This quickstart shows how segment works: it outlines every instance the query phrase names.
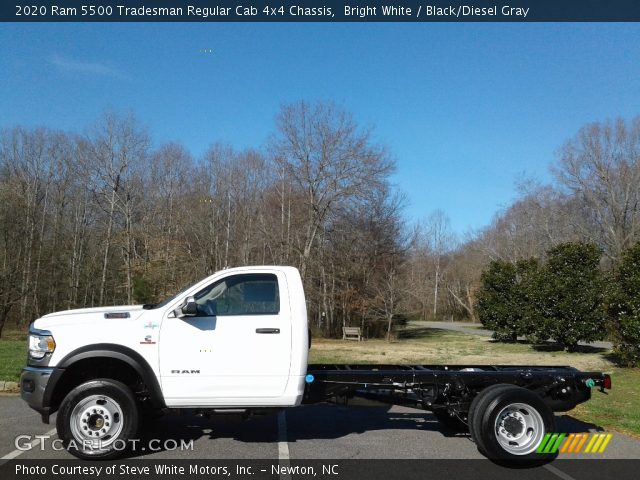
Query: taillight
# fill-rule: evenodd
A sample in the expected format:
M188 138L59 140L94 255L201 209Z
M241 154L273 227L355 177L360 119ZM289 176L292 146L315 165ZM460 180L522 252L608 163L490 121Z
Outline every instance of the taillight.
M606 374L604 375L603 384L603 388L606 389L611 389L612 387L612 381L610 375Z

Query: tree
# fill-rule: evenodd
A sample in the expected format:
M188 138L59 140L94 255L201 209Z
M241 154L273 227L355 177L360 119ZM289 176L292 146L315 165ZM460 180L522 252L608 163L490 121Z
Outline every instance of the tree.
M169 143L159 147L151 156L151 166L149 174L149 187L146 192L145 200L148 204L143 209L149 217L143 222L148 226L144 232L143 239L146 257L143 268L143 278L137 277L134 282L134 298L140 286L148 281L152 287L154 294L163 298L167 297L184 283L181 278L190 268L184 261L189 243L185 236L185 230L193 212L193 205L189 196L184 196L185 186L189 186L189 190L193 189L192 177L195 170L194 162L188 151L181 144Z
M400 277L396 266L393 261L385 270L381 276L376 288L382 312L387 325L386 332L386 340L390 343L394 317L398 312L399 304L401 300L400 281Z
M90 142L91 148L91 159L90 168L93 191L98 204L104 212L106 228L104 239L102 257L102 267L98 300L101 305L104 301L110 261L114 244L118 243L121 248L125 273L125 290L127 303L131 303L133 288L133 262L135 254L134 233L134 205L142 194L141 174L146 173L144 162L147 157L149 138L147 132L141 128L133 115L119 116L113 113L106 113L96 125Z
M559 163L554 172L561 185L582 201L582 212L587 221L583 225L583 232L595 241L601 240L606 247L605 254L615 261L619 259L624 250L635 242L640 232L640 116L629 122L619 119L602 123L593 123L582 128L574 138L565 144L561 151Z
M601 257L601 251L596 245L580 242L560 244L548 251L546 264L539 270L537 277L537 287L532 294L532 305L535 311L534 317L539 320L535 327L535 335L540 339L551 338L570 351L575 350L579 341L590 342L601 340L606 332L603 312L604 284L599 265Z
M480 276L482 271L486 264L485 258L481 251L476 247L474 242L471 241L450 254L450 264L448 268L448 276L446 284L447 290L451 296L451 304L452 315L460 317L465 317L474 322L478 322L478 316L476 310L476 297L480 282Z
M445 254L453 249L454 237L451 231L450 221L447 215L441 210L435 210L429 217L427 221L427 226L428 244L433 263L433 309L432 311L434 320L437 320L440 285L442 281L442 276L443 258Z
M371 134L357 125L351 114L331 103L299 103L283 106L276 120L278 132L271 143L277 166L293 183L296 190L302 193L307 211L300 254L300 268L302 276L306 276L309 259L313 248L325 224L329 220L341 203L356 202L385 187L395 166L384 149L371 141Z
M494 331L494 338L503 341L516 341L519 335L525 335L530 332L531 316L530 308L531 304L529 292L531 281L540 267L536 260L531 259L513 263L502 260L493 260L481 276L481 285L477 295L477 303L476 308L478 316L484 326Z
M17 225L21 218L20 210L16 208L16 201L12 191L14 186L9 184L4 177L0 189L0 244L0 336L11 311L18 303L30 291L21 289L21 263L19 259L21 255L21 247L15 248L20 245L21 232L14 228L5 228L11 225ZM0 172L1 177L5 176Z
M607 304L607 310L610 320L610 330L614 345L614 351L618 356L622 364L626 366L640 366L640 241L625 251L621 262L611 276L612 280L608 293Z
M0 335L7 319L22 327L44 313L59 309L111 304L159 301L184 286L227 266L266 264L294 264L303 271L310 318L323 321L322 334L339 334L341 325L387 320L402 307L405 294L402 271L391 268L403 263L402 202L388 181L394 165L385 149L373 142L370 131L360 128L349 113L327 102L310 105L303 102L282 109L271 149L237 151L216 143L198 160L179 144L164 144L155 149L145 130L131 114L107 113L84 135L18 127L0 131ZM384 286L393 295L382 298L378 294Z

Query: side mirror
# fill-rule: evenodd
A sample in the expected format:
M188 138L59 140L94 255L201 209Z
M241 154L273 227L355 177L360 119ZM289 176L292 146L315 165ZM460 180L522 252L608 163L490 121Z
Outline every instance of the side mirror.
M197 305L195 301L194 297L190 296L185 301L182 307L179 308L176 316L181 317L179 318L186 317L192 317L197 315L198 311Z

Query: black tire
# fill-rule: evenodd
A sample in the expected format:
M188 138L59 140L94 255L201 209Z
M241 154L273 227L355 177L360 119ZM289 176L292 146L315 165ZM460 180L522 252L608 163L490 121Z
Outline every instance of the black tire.
M524 388L513 386L506 386L481 393L482 397L478 400L472 423L473 435L479 450L486 456L497 463L518 467L528 467L545 463L554 459L555 455L535 453L546 433L555 431L555 417L551 410L538 395Z
M131 445L130 440L136 437L139 427L139 416L137 404L131 390L123 383L110 379L97 379L82 384L70 391L62 402L58 412L56 426L58 436L69 453L81 459L114 459L123 456Z
M465 432L465 433L469 431L467 423L466 423L457 416L452 416L445 410L441 410L437 411L432 412L440 424L451 430L455 432Z
M486 399L489 394L494 391L498 389L502 389L507 388L513 386L509 384L495 384L485 388L479 392L473 400L470 406L469 411L467 415L467 422L469 431L472 439L476 444L482 453L482 449L479 443L481 439L476 435L474 428L474 420L475 414L478 410L479 403Z

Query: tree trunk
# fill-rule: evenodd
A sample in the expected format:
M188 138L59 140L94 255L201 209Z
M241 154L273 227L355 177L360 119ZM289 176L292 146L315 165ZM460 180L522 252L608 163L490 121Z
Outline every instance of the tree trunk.
M103 261L99 294L99 304L102 306L103 302L106 282L108 263L111 244L111 237L112 233L116 198L116 190L113 188L110 201L110 208L107 229L105 240L105 244L103 256Z

